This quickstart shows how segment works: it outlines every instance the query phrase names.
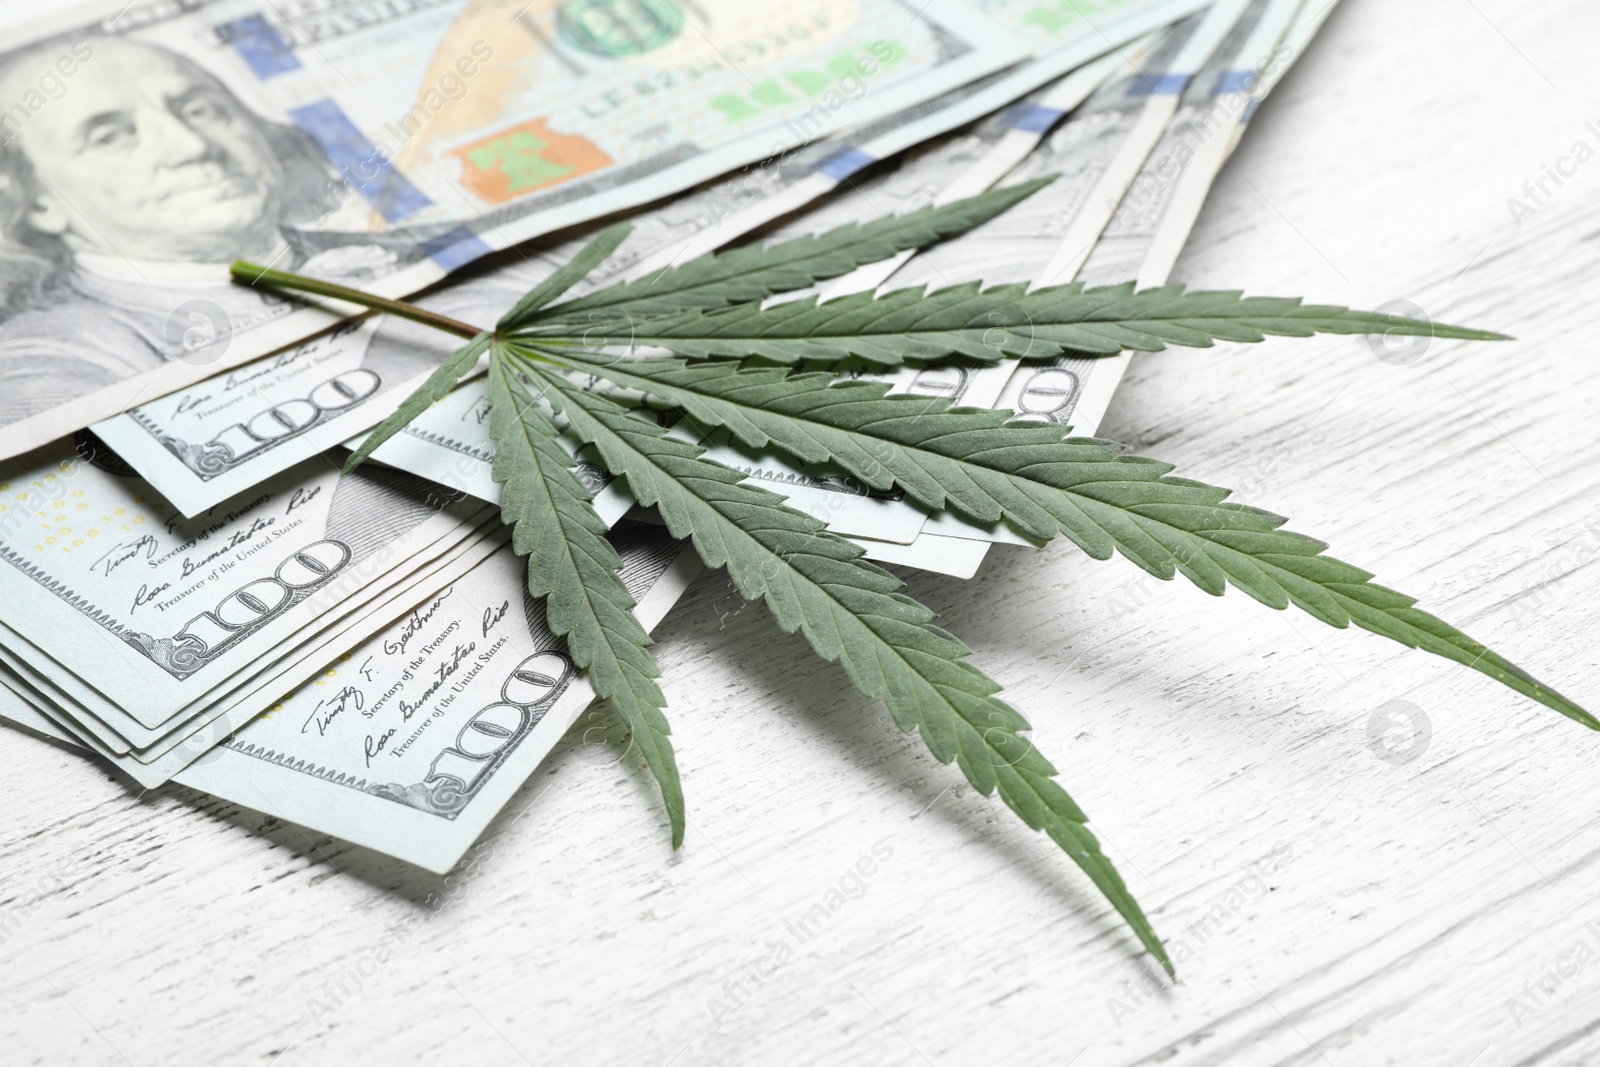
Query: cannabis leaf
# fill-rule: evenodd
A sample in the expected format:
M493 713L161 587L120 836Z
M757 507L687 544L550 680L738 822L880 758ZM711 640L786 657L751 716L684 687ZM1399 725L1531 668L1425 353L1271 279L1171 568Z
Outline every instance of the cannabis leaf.
M623 561L604 536L607 527L592 508L592 498L574 473L575 456L499 351L487 371L492 436L495 446L493 478L502 484L502 517L513 526L513 550L528 557L527 587L533 598L546 598L547 621L553 633L566 639L574 663L586 672L599 698L609 699L631 731L662 790L669 816L674 849L682 844L685 822L683 794L664 712L665 698L654 679L661 673L651 652L648 634L631 611L636 604L619 577Z
M1293 300L1163 288L964 286L762 306L764 298L954 234L992 216L1038 187L1032 184L787 243L742 248L555 303L624 241L627 227L612 227L518 303L490 334L405 304L237 262L236 278L360 303L434 325L468 340L352 457L352 466L449 388L487 351L495 479L504 483L502 512L529 564L528 586L600 693L617 704L663 790L676 847L684 833L683 799L653 660L590 499L573 473L573 439L593 447L606 467L712 567L724 567L743 596L763 601L785 631L800 631L819 656L839 663L860 692L886 703L898 728L918 733L938 761L955 764L981 794L998 794L1030 827L1043 830L1083 869L1153 954L1172 970L1158 937L1045 759L1025 736L1027 720L997 697L1000 687L969 662L969 651L855 546L618 402L617 396L642 393L681 410L692 427L725 429L742 444L841 469L877 489L897 488L928 511L950 510L977 524L1006 524L1039 544L1064 535L1096 559L1119 553L1163 580L1180 574L1213 595L1232 585L1275 609L1294 604L1331 626L1357 626L1467 665L1593 729L1600 723L1584 709L1356 567L1325 556L1323 543L1283 529L1280 516L1228 501L1229 491L1171 475L1172 467L1050 424L1012 421L1010 412L957 408L945 400L890 395L879 382L836 382L831 374L771 364L920 361L1095 355L1319 333L1393 333L1490 340L1502 335ZM626 321L631 344L666 347L683 358L620 358L608 351L611 330L593 330L596 318Z
M862 224L847 224L818 235L804 236L770 246L750 245L721 253L713 253L637 280L619 283L565 303L545 318L586 322L588 312L625 307L630 315L657 315L694 309L710 309L764 298L775 293L802 289L912 248L921 247L958 234L987 221L1054 180L1051 176L950 203ZM501 330L519 329L529 324L525 317L512 324L502 319Z
M972 785L986 796L996 792L1031 828L1044 830L1085 871L1165 967L1172 968L1158 937L1086 826L1087 818L1055 780L1056 769L1018 732L1030 729L1025 719L994 695L1001 687L965 660L971 650L932 626L933 612L897 592L903 583L863 558L859 546L825 531L821 522L785 506L780 496L744 483L742 474L703 458L700 447L669 438L660 426L637 417L612 400L586 391L562 375L525 362L520 369L542 385L553 405L567 416L578 439L596 447L608 469L623 477L640 503L657 507L673 537L690 539L707 567L725 567L741 596L763 600L785 632L801 631L819 657L841 663L852 683L867 696L884 701L901 731L917 731L940 763L955 761Z
M898 487L930 511L949 509L981 524L1003 521L1038 544L1062 534L1098 560L1118 552L1158 578L1171 579L1177 572L1216 596L1230 583L1273 609L1292 603L1335 628L1355 625L1469 666L1595 730L1600 726L1584 709L1437 617L1413 608L1414 598L1370 583L1372 574L1321 554L1326 544L1282 529L1283 517L1225 500L1232 491L1169 475L1172 465L1128 455L1105 441L1068 437L1069 430L1049 423L1008 423L1011 412L954 408L949 399L887 394L888 385L869 381L833 382L831 375L665 359L621 361L551 351L547 357L679 405L702 425L724 427L749 448L774 447L804 463L835 463L876 490Z
M1328 305L1304 305L1292 298L1243 297L1238 291L1186 292L1180 284L1134 292L1133 283L1093 288L1074 283L1031 291L1019 283L982 288L980 283L966 283L927 293L921 288L853 294L820 304L816 297L765 307L757 303L643 319L634 314L629 341L636 346L661 346L688 357L759 358L783 363L840 361L854 357L882 367L959 356L981 361L1048 358L1064 354L1103 356L1129 350L1158 352L1168 344L1208 348L1214 341L1259 342L1267 335L1309 337L1316 333L1416 335L1471 340L1506 339L1498 334ZM535 316L515 335L532 342L582 342L563 320L564 306L548 309L549 322Z
M368 459L375 450L401 430L434 403L446 396L476 365L480 357L490 346L492 338L489 333L481 333L464 346L456 350L441 363L415 392L406 398L398 408L367 436L346 462L344 472L349 473Z
M582 249L569 261L521 298L499 321L496 328L500 332L514 330L525 324L538 310L559 297L589 274L614 252L631 232L632 227L626 224L617 224L604 231Z

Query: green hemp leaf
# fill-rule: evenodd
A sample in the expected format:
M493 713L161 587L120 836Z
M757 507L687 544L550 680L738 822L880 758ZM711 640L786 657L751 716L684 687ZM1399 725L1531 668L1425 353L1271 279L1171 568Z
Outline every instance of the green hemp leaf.
M1029 827L1044 831L1085 872L1169 974L1173 969L1160 939L1014 710L957 639L933 625L934 612L902 593L899 579L863 559L861 549L724 465L629 399L644 394L681 415L681 429L726 432L741 445L844 471L877 490L898 490L919 507L990 527L1001 523L1039 545L1064 536L1097 560L1122 555L1159 579L1182 576L1215 596L1231 585L1274 609L1292 604L1331 626L1361 628L1468 666L1594 730L1600 722L1578 705L1358 568L1327 556L1324 543L1284 529L1282 517L1227 500L1230 491L1171 474L1172 467L1050 424L1013 420L1011 412L954 407L947 400L891 394L881 382L842 380L828 367L1095 356L1288 335L1377 333L1495 341L1499 334L1287 299L1164 288L965 285L763 305L766 299L965 231L1010 207L1043 184L1029 182L944 206L772 245L752 244L557 302L624 243L627 225L607 229L486 331L404 304L299 276L236 262L238 280L349 301L439 327L467 341L351 455L349 470L471 372L486 354L496 479L516 552L528 558L528 590L546 601L550 627L629 727L664 795L674 848L682 843L686 813L655 661L589 495L575 474L574 444L584 445L710 567L724 568L743 597L764 602L784 631L801 633L820 657L839 664L862 694L885 703L900 730L919 734L936 760L955 764L979 793L999 796ZM636 347L669 349L671 356L637 358Z

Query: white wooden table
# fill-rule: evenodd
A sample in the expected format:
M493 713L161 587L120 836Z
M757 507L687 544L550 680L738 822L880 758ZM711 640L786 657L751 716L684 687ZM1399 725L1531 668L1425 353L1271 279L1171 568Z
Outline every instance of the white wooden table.
M972 791L752 606L742 609L722 575L706 575L658 633L692 823L686 849L672 855L656 792L633 766L570 750L546 763L488 833L475 870L446 879L175 788L136 802L109 774L62 750L9 732L0 737L0 1063L87 1064L992 1064L1578 1065L1600 1059L1600 738L1468 671L1357 631L1337 632L1233 594L1220 600L1061 548L996 552L972 583L914 576L910 590L940 610L1021 709L1181 962L1177 984L1162 981L1108 907L1051 843ZM1223 173L1176 279L1369 306L1407 298L1436 318L1504 329L1521 339L1502 345L1436 343L1412 366L1382 363L1363 339L1320 339L1142 357L1117 398L1103 431L1272 509L1592 707L1600 706L1600 423L1600 209L1600 158L1584 164L1519 228L1505 202L1582 139L1600 148L1600 9L1578 0L1345 0ZM1374 711L1397 699L1422 709L1430 732L1407 763L1381 760L1368 735ZM802 941L789 926L842 886L855 893ZM851 874L877 848L872 876Z

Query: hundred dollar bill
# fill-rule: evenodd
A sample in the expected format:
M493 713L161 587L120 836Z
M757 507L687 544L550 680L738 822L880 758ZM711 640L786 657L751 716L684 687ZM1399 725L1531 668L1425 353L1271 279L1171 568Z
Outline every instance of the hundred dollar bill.
M856 196L841 194L824 208L795 220L788 229L797 233L823 229L836 220L816 216L851 212L881 214L980 192L1002 179L1019 181L1054 175L1056 180L1023 203L969 233L917 253L905 253L823 284L815 291L824 299L881 285L942 287L962 281L1006 282L1040 280L1066 247L1087 249L1176 110L1180 92L1243 15L1247 0L1226 0L1117 55L1066 78L962 134L910 156L901 167L859 184ZM1016 364L955 363L865 375L889 382L893 391L946 397L968 405L992 407ZM971 578L983 556L981 547L955 544L940 547L920 536L912 545L886 544L869 532L859 540L870 558Z
M764 226L812 203L870 167L958 127L978 121L1074 70L1119 50L1147 34L1206 7L1212 0L1051 0L1037 4L1024 0L964 0L990 25L1036 58L968 83L906 111L868 123L814 146L827 149L802 178L773 185L780 166L793 153L785 152L746 169L735 180L769 191L738 212L733 225L719 222L717 230L705 230L686 241L682 248L665 250L642 265L646 273L715 249L740 234Z
M40 673L30 661L5 660L7 682L20 679L26 689L40 696L39 705L62 725L145 787L157 785L217 743L222 737L260 711L267 702L315 672L327 657L380 627L414 597L453 580L494 550L494 544L477 543L447 552L440 560L423 565L414 577L399 586L381 592L378 597L294 649L292 654L263 667L258 673L202 707L149 746L135 749L104 725L107 720L62 695L71 672Z
M183 515L191 517L244 491L268 477L336 445L345 419L366 407L393 409L448 352L409 331L381 329L378 321L353 323L273 356L216 376L96 425L94 431Z
M222 373L94 425L94 431L185 515L193 515L241 492L284 469L361 434L392 413L458 342L410 322L385 317L352 324L313 340ZM620 279L647 274L661 257L682 258L684 243L698 234L717 231L724 241L759 223L759 206L816 177L816 165L836 150L827 143L809 145L750 172L711 183L628 219L633 230L618 251L573 290L573 297ZM466 322L490 325L525 292L564 264L594 237L592 230L558 243L521 249L496 271L469 270L467 280L421 296L417 304ZM457 479L435 476L436 480L490 500L470 460ZM435 437L449 450L451 435L437 433L416 438L421 455ZM432 462L459 463L454 456L439 455ZM606 477L597 468L584 479Z
M387 296L412 292L496 248L662 198L737 166L916 105L1022 58L1025 53L953 0L773 0L755 5L723 0L433 0L416 4L112 1L62 11L9 33L0 61L0 317L0 458L12 455L315 333L332 322L327 311L227 283L226 263L241 257L361 284Z
M1009 39L1036 52L1036 58L963 85L895 117L891 128L862 139L863 162L884 158L961 125L981 119L1110 50L1118 48L1150 32L1206 8L1213 0L1100 0L1087 4L1080 0L1047 0L1043 4L1024 0L971 0L992 24L1002 27Z
M152 729L143 725L115 703L79 678L69 665L57 661L10 627L0 626L0 637L6 647L0 650L0 660L46 696L78 726L117 755L135 754L143 762L148 762L243 699L254 689L279 690L287 684L274 680L289 675L316 657L318 646L357 626L412 589L424 587L435 575L458 565L462 559L475 560L494 550L494 543L481 547L493 532L487 525L456 542L406 561L405 566L363 584L359 593L344 599L335 609L325 612L269 653L256 657L233 675L194 699L166 722Z
M850 189L773 233L772 240L820 232L838 224L907 211L982 193L1023 159L1051 125L1077 106L1120 65L1137 66L1149 46L1136 43L1156 29L1182 20L1212 3L1115 0L1086 5L1077 2L1035 5L979 0L979 9L1017 40L1042 53L1034 60L965 85L915 109L833 139L841 146L818 164L814 179L772 198L741 218L742 229L753 229L809 204L848 181ZM883 263L866 266L821 288L825 297L864 290L883 280L914 253L905 252ZM700 233L682 251L690 256L712 250L737 233ZM916 145L925 146L886 172L856 175ZM945 137L934 136L969 122L973 128ZM668 262L663 255L645 266L658 270ZM848 193L857 194L863 203L850 203Z
M403 320L385 318L342 329L95 425L95 432L184 516L191 517L231 499L281 471L344 442L352 429L362 430L392 412L450 352L452 339ZM394 467L426 470L437 483L492 501L488 468L475 459L477 450L436 432L416 438L422 458L397 460L399 445L380 458ZM579 476L596 496L596 507L609 523L621 517L632 501L600 466L584 462ZM488 414L481 381L446 399L447 409L434 414L435 427L452 418L482 419ZM446 298L424 301L430 308L462 319L462 310ZM356 413L367 402L372 410Z
M185 515L193 515L250 488L268 476L346 439L352 429L364 430L392 411L451 350L453 339L406 321L388 318L342 329L278 355L229 372L96 425L95 432ZM500 489L492 478L486 388L480 379L463 384L375 454L376 459L494 504ZM717 456L784 490L820 518L846 530L876 530L887 540L911 541L921 520L843 476L806 474L776 462L758 462L726 447ZM546 250L534 250L494 271L478 273L421 299L420 305L468 322L491 323L586 242L587 237ZM718 188L645 214L617 254L576 288L574 296L636 273L655 251L681 240L683 232L718 220L719 210L737 210L741 190ZM633 502L601 466L583 460L578 469L603 519L614 523Z
M978 125L971 133L911 157L899 170L859 186L859 204L841 195L832 211L885 212L885 202L919 207L983 191L1004 177L1009 183L1053 176L1052 183L1002 215L955 239L867 266L817 287L823 300L884 285L937 289L961 282L1052 284L1049 274L1064 247L1090 248L1122 193L1172 117L1181 89L1242 14L1247 0L1226 0L1109 59L1114 63L1092 65ZM878 377L891 382L895 390L943 396L973 406L992 407L1015 363L996 366L955 362L928 369L908 368ZM793 224L795 228L813 226L810 214Z
M1006 172L1054 121L1078 105L1120 63L1137 62L1148 49L1108 56L1057 82L1045 93L979 126L973 133L943 142L867 185L872 191L841 195L773 234L768 240L782 240L868 217L913 210L933 200L932 190L945 189L941 202L980 192ZM827 523L833 532L894 544L908 544L921 528L925 515L894 495L877 494L842 474L800 470L778 457L748 452L719 435L710 442L709 455L785 496L789 504ZM457 391L463 394L434 407L375 453L375 457L488 500L498 500L498 489L489 477L492 449L481 427L488 406L481 384L468 383ZM1152 18L1181 12L1178 5L1113 5L1123 16L1102 26L1076 24L1099 35L1100 47L1119 47L1155 22ZM675 259L707 252L749 227L775 217L771 211L745 209L736 230L719 222L672 250ZM965 367L906 372L903 385L941 391L946 376L955 373L964 384L972 375ZM618 276L637 277L671 263L659 253L629 267L586 280L584 287L601 285ZM833 183L880 157L862 148L839 153L851 166L828 175ZM1243 3L1231 0L1221 6L1230 13L1203 23L1212 48ZM859 132L859 140L886 155L898 150L893 129L879 133ZM1174 49L1203 25L1197 17L1185 22ZM793 199L775 195L755 203L792 205ZM822 191L814 185L805 187L808 200ZM839 280L847 284L861 279L859 272ZM963 179L952 186L948 179L958 172Z
M1270 76L1295 58L1281 46L1301 7L1300 0L1253 0L1247 15L1200 76L1187 88L1176 116L1117 206L1117 211L1078 274L1086 285L1103 285L1132 280L1141 288L1165 284L1217 174L1237 143L1235 132L1253 98L1276 81ZM1130 354L1103 360L1063 358L1024 366L1009 380L999 405L1017 411L1019 417L1073 425L1080 433L1094 433L1131 358Z
M1332 5L1303 4L1295 0L1255 0L1200 73L1186 88L1175 116L1118 203L1115 215L1077 274L1088 285L1134 280L1142 287L1164 284L1217 174L1258 103L1306 47ZM1023 366L1008 377L996 406L1018 411L1020 417L1057 421L1083 434L1094 434L1131 356L1103 359L1061 359ZM1003 525L986 530L949 515L931 517L912 546L881 546L872 554L883 562L923 561L934 569L967 577L976 572L991 542L1028 543ZM1078 250L1063 247L1061 255L1082 259Z
M776 241L821 233L843 224L908 212L982 193L1037 153L1040 143L1055 121L1079 106L1119 71L1135 72L1150 52L1156 34L1076 70L1068 76L957 133L938 138L852 181L849 186L786 224L771 236ZM932 251L910 249L805 290L782 294L774 301L787 301L815 295L824 300L877 288L915 257ZM1043 190L1005 212L1007 216L1022 210L1041 196ZM945 243L956 244L973 235L969 233Z
M593 693L545 622L543 605L516 591L522 586L520 560L504 549L413 609L402 621L331 660L315 679L292 692L177 775L179 783L440 872L450 869L592 700ZM681 596L699 566L693 554L656 527L626 522L610 535L623 560L623 581L638 602L634 614L651 630ZM81 741L12 691L0 687L0 716L72 745Z
M60 661L12 627L0 624L0 633L11 655L25 662L71 696L67 706L97 735L113 734L123 741L117 751L143 750L202 718L204 714L236 696L244 686L255 683L272 671L291 668L310 643L342 627L386 598L392 597L425 580L428 574L472 551L478 543L499 533L488 509L479 510L469 523L436 523L441 535L428 542L421 537L400 537L353 564L306 597L302 626L283 632L276 643L246 660L232 661L237 669L219 678L208 689L185 691L186 702L155 727L146 726L115 701L79 676L72 660Z
M543 603L530 600L522 590L522 562L504 550L454 585L420 630L394 629L341 657L337 676L296 691L180 777L179 782L436 870L449 869L595 697L546 623ZM637 603L633 613L652 630L684 593L699 568L698 557L659 527L628 522L610 535L623 561L622 579Z
M441 356L447 342L416 326L387 322L350 328L199 382L95 425L95 430L185 515L219 503L281 469L365 431L393 411ZM584 282L573 296L622 278L636 278L708 251L816 200L874 161L892 155L913 137L960 120L971 101L954 92L929 103L914 123L899 115L783 153L633 216L634 231L615 256ZM1080 11L1074 20L1048 19L1053 32L1042 36L1025 11L1001 6L990 14L1014 36L1050 40L1051 62L1079 59L1107 49L1111 54L1072 75L1016 123L987 123L976 142L990 149L990 133L1006 143L1001 152L984 152L991 172L1001 160L1026 153L1045 108L1071 109L1101 80L1127 39L1185 9L1167 0L1118 0ZM567 260L593 236L589 232L551 247L529 249L506 270L506 293L486 304L482 284L455 287L424 297L420 303L468 322L492 322L515 298L515 285L530 286ZM204 315L194 315L193 336L203 349L215 338ZM883 204L878 210L909 211L926 201ZM973 154L970 136L942 155ZM985 182L966 181L977 194L1009 167L1006 163ZM943 201L971 194L950 186Z
M1137 66L1104 87L1048 136L1007 180L1059 174L1051 185L1018 207L1031 208L1031 217L1012 220L1010 211L958 239L925 251L895 275L894 285L944 286L956 282L980 280L987 284L1029 282L1038 287L1070 281L1110 220L1118 203L1177 112L1183 92L1241 20L1250 0L1222 0L1202 15L1193 16L1165 31Z
M1083 68L960 133L942 138L912 153L896 167L850 183L852 188L788 224L773 239L818 232L861 217L880 217L980 194L1027 162L1016 178L1021 180L1066 170L1052 142L1042 143L1054 124L1125 67L1136 71L1146 60L1156 38L1149 37ZM923 534L926 514L902 501L896 517L918 529L915 540L880 537L881 524L853 537L871 560L915 567L966 579L974 576L984 554L980 546L955 538L936 539ZM946 397L966 405L989 406L997 399L1006 375L971 361L952 361L932 367L907 367L885 372L857 370L850 375L889 383L892 392ZM873 289L890 281L912 260L929 252L910 250L802 292L781 295L780 301L815 295L822 299ZM1027 214L1026 224L1006 229L1020 231L1026 240L1063 213L1051 195L1054 184L1007 212L1005 217ZM1010 246L994 242L992 231L982 243L971 233L947 242L987 262L1009 263Z
M1015 208L962 236L909 258L889 281L894 287L927 286L933 289L971 280L991 284L1031 282L1040 287L1069 280L1112 216L1114 208L1176 113L1181 92L1243 16L1248 0L1225 0L1169 28L1117 78L1106 83L1077 111L1052 129L1005 179L1009 182L1055 175L1055 181ZM997 366L970 365L955 397L967 404L993 407L1016 362L1007 361Z
M462 537L476 527L476 502L439 504L439 490L411 476L378 468L342 477L331 461L320 458L287 472L226 509L185 521L128 469L86 463L58 444L0 468L0 492L8 500L0 514L0 619L146 727L161 726L200 695L275 648L372 581L448 535Z
M493 504L500 503L500 486L492 479L493 445L489 435L489 406L485 381L478 377L457 387L375 451L372 458ZM871 533L889 541L911 542L920 528L923 516L899 502L898 495L876 492L839 472L803 471L777 457L747 453L720 436L704 442L709 454L786 497L790 503L842 533ZM510 264L498 270L468 277L425 299L424 305L470 321L492 322L512 306L521 295L576 249L566 246L551 258ZM579 474L596 499L597 510L608 523L620 517L632 503L625 491L600 465L580 457ZM618 277L637 275L638 257L624 255L601 276L585 279L572 294L577 297ZM447 354L450 338L419 336L409 323L402 325L418 344L435 345L434 363ZM626 333L614 337L619 323L597 322L598 342L627 343ZM606 388L603 379L584 377L586 388ZM365 432L343 443L355 449L365 437ZM127 417L117 421L126 429Z
M21 694L85 746L107 760L145 788L156 787L199 758L256 715L278 695L316 673L330 656L360 641L401 613L415 598L456 580L497 550L503 536L459 546L425 567L397 588L389 590L294 650L292 657L276 663L218 699L147 747L126 751L127 743L112 743L119 735L108 733L103 720L60 696L61 675L45 676L26 663L0 662L0 682Z

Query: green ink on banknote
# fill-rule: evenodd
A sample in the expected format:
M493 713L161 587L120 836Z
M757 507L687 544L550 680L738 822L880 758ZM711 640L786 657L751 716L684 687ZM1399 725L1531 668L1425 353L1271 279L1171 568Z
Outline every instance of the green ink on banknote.
M512 192L518 192L538 186L571 173L574 168L547 160L543 153L549 146L546 141L527 131L520 131L502 138L498 138L470 152L468 156L473 165L482 171L497 171L507 178Z
M679 36L686 21L683 12L672 0L567 0L560 8L557 18L557 32L564 43L591 55L612 58L644 54L664 46Z
M847 99L856 99L864 90L866 80L899 64L909 54L905 46L893 40L873 40L864 51L841 52L829 59L822 70L802 68L785 71L780 78L799 95L789 92L777 78L767 78L753 85L747 93L723 93L708 101L709 106L722 114L731 123L739 123L801 100L814 100L831 92L838 100L828 104L834 111Z
M1023 24L1040 29L1049 34L1056 34L1066 29L1084 24L1093 16L1104 16L1113 14L1120 8L1126 6L1126 0L1102 0L1085 4L1080 0L1051 0L1031 9L1023 16Z

